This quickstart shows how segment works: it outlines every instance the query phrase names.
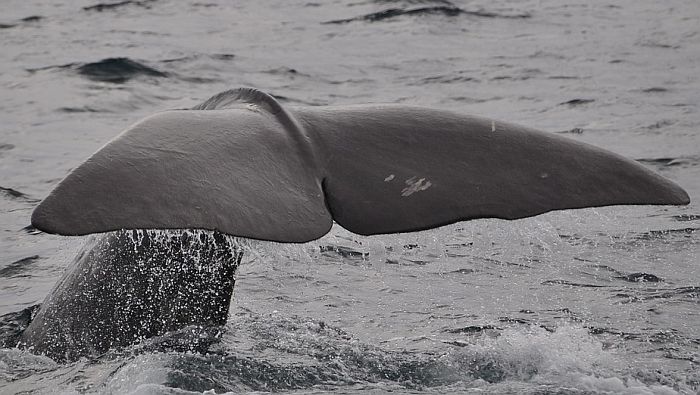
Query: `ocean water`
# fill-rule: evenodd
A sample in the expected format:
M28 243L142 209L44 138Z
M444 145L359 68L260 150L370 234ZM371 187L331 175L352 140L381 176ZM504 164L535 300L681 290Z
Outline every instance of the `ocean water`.
M300 393L359 393L695 394L700 388L700 89L700 3L695 0L652 1L508 0L323 0L217 1L133 0L108 2L3 0L0 16L0 337L0 393L110 393L165 394L263 392ZM694 202L684 207L614 207L557 212L519 221L478 220L411 234L360 237L337 227L321 239L301 246L249 241L238 275L229 319L222 337L203 355L186 347L203 334L185 330L129 348L65 365L14 347L12 341L86 240L44 234L29 227L30 212L69 171L131 123L158 110L191 107L221 90L248 85L269 92L288 106L383 102L413 104L481 115L533 127L604 147L636 160L685 187Z

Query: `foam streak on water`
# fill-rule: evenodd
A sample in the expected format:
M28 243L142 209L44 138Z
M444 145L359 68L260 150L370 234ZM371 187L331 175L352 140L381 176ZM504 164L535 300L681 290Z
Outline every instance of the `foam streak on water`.
M355 393L361 390L389 393L695 394L700 388L700 159L700 79L700 8L696 0L653 1L499 0L184 1L166 0L112 1L5 1L0 19L0 311L0 393L180 393L270 391L289 393ZM86 240L45 235L28 225L32 209L72 168L130 124L153 112L175 108L190 108L219 91L249 85L271 93L286 106L389 102L444 108L538 128L614 150L682 184L694 201L687 207L616 207L551 213L522 221L480 220L413 234L359 238L336 226L328 236L308 244L292 245L234 240L245 249L225 333L206 355L189 352L186 345L209 340L209 331L187 328L91 359L63 365L15 348L13 340ZM496 167L504 158L492 158Z

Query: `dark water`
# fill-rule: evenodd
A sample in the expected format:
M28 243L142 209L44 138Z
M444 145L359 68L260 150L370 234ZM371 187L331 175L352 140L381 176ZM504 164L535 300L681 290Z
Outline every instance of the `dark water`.
M445 108L520 123L602 146L637 160L681 184L695 201L688 207L619 207L559 212L520 221L481 220L419 233L366 238L335 229L321 240L301 246L251 242L237 279L227 330L206 356L187 349L205 334L183 330L135 347L66 365L7 346L0 350L0 393L163 393L271 391L297 393L352 393L367 389L377 393L563 393L693 394L700 389L700 210L696 202L700 196L700 4L696 0L587 2L571 0L421 1L417 0L279 1L5 1L0 16L0 225L0 315L0 340L7 344L30 317L30 307L40 303L85 240L44 235L28 226L31 210L66 173L129 124L157 110L190 107L217 92L237 86L253 86L272 93L287 105L305 105L392 102Z

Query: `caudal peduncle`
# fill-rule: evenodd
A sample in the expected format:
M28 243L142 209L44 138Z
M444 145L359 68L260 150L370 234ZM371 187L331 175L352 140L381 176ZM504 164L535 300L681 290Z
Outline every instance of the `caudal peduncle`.
M235 281L234 276L242 257L242 249L236 239L217 232L199 231L156 231L136 230L114 232L101 235L77 257L51 292L22 336L21 345L59 361L72 361L84 356L101 354L110 349L127 346L148 338L193 325L207 327L225 325Z

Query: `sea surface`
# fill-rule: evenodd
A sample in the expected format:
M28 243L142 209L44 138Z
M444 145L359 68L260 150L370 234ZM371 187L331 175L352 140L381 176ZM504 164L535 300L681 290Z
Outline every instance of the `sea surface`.
M0 316L0 394L105 393L167 394L265 392L303 394L400 393L540 394L696 394L700 389L700 5L697 0L432 0L113 0L2 0L0 16ZM32 209L72 169L127 126L156 111L193 106L219 91L242 86L255 87L275 95L286 106L389 102L448 109L521 124L601 146L638 161L684 187L694 201L686 207L613 207L555 212L520 221L478 220L411 234L359 237L336 226L326 237L300 246L248 241L224 335L204 355L188 349L188 331L65 365L14 347L13 339L88 239L48 235L29 227Z

